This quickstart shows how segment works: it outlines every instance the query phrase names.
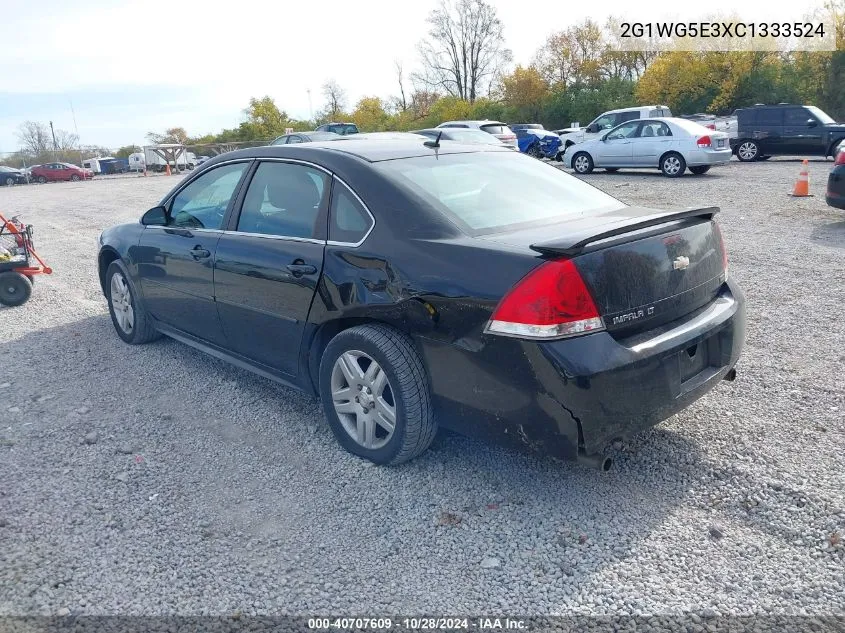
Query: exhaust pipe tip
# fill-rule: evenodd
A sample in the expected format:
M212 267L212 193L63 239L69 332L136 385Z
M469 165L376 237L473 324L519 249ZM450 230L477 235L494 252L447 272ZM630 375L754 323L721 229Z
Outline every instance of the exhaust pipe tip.
M612 468L613 461L611 457L598 453L591 455L587 455L584 453L579 451L577 458L578 461L584 465L607 473Z
M737 373L735 368L731 368L725 375L722 379L730 382L733 382L736 378Z

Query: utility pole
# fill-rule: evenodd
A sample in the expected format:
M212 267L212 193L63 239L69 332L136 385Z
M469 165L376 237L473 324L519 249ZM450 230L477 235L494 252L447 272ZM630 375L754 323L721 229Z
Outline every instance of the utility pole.
M51 120L49 123L50 125L51 133L54 146L54 156L55 156L54 160L58 160L58 149L54 131L53 123Z
M314 120L313 106L312 105L311 92L310 87L307 91L309 103L309 107L310 117L311 121L316 123Z

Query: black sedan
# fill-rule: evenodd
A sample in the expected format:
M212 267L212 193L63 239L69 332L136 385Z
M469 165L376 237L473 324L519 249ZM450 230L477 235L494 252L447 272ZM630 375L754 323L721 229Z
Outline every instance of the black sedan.
M308 131L306 132L299 132L283 135L278 137L272 141L271 145L280 145L306 143L311 142L343 139L345 137L334 132L322 131Z
M0 165L0 185L11 186L17 184L27 184L27 179L25 174L20 170L5 166Z
M507 146L494 136L481 130L454 128L430 128L412 132L432 139L455 141L466 144L476 144L491 145L499 147L504 146L513 149L517 149L512 146Z
M425 451L440 426L609 468L603 452L610 442L649 427L690 405L724 379L732 380L745 337L744 296L727 271L727 258L713 207L668 212L628 206L564 172L506 148L415 140L352 140L254 148L223 154L202 165L137 222L107 229L100 237L98 274L118 337L130 344L146 343L163 334L261 375L318 396L337 441L350 452L379 464L398 464Z
M834 166L829 175L826 194L826 201L828 205L841 209L845 209L845 144L839 148L836 158Z

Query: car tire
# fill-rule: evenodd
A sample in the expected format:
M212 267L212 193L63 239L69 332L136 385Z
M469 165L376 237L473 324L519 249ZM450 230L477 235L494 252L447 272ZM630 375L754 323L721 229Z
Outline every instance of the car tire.
M609 168L604 168L607 173L615 173L620 169L615 167L611 167Z
M582 151L575 154L572 159L572 167L575 172L579 174L590 174L594 168L594 164L592 159L588 153Z
M76 174L72 174L70 180L74 182L78 182L80 179L80 177Z
M660 164L660 170L665 176L675 178L682 176L686 169L685 159L679 154L675 152L670 152L661 157Z
M706 173L710 170L711 166L707 165L700 166L695 166L689 167L690 172L695 175L702 175Z
M47 182L47 180L45 176L40 176L37 178L37 182L41 184L46 184Z
M537 143L528 148L526 153L530 156L537 159L542 159L542 154Z
M366 324L344 330L331 340L323 353L319 373L319 391L325 414L338 443L349 452L379 465L393 465L403 463L421 454L429 447L437 432L437 425L429 391L427 372L411 339L401 332L383 324Z
M109 310L113 325L119 337L125 342L132 345L138 345L150 342L162 336L153 327L151 317L147 314L142 305L135 287L125 266L120 260L116 260L109 265L106 273L105 284Z
M29 279L23 274L13 271L7 271L0 274L0 304L12 307L24 304L30 297L32 293L32 285Z
M756 142L749 140L744 140L737 145L736 155L739 160L743 162L751 162L759 159L760 152L759 147Z
M15 183L15 179L12 177L7 177L4 182L5 182L5 185L10 187L14 185Z

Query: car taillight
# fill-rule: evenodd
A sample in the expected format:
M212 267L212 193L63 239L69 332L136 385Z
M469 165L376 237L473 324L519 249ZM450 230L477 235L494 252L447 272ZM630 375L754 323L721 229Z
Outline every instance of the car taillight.
M563 259L545 262L533 270L515 285L503 298L495 310L485 330L488 333L531 339L551 339L571 336L605 329L604 323L582 278L572 261Z
M728 257L723 235L719 226L714 220L713 222L714 232L717 234L721 248L722 262L725 278L726 282L728 277Z
M845 165L845 149L843 149L838 152L835 162L835 165Z
M710 136L704 136L697 139L697 144L699 148L706 148L711 147L712 142Z

